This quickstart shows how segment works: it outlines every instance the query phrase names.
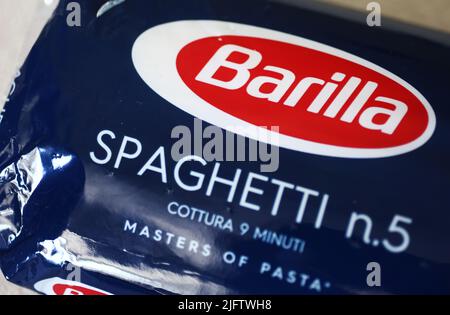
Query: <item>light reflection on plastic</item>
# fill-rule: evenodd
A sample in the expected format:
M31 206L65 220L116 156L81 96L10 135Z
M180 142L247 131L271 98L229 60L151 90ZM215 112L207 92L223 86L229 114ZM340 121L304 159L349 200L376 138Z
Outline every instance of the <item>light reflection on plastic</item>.
M72 157L70 156L62 156L60 157L56 157L52 159L52 165L54 169L58 169L63 167L69 163L72 159Z

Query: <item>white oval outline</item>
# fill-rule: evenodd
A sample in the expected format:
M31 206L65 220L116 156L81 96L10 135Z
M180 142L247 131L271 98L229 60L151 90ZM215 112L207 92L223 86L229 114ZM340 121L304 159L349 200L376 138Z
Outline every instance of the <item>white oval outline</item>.
M245 136L250 136L242 133L242 129L237 127L265 129L262 131L270 134L271 139L278 137L279 141L278 145L285 148L308 153L334 157L353 158L378 158L399 155L413 150L424 144L433 134L436 123L434 111L424 96L408 83L389 71L373 63L349 53L324 44L297 36L264 28L231 22L211 20L182 20L161 24L153 27L139 35L132 47L132 61L139 75L150 88L173 105L198 118L227 130ZM178 73L176 66L176 61L179 51L189 43L202 38L227 35L246 36L278 41L309 48L342 58L378 72L398 83L415 95L426 109L428 116L428 125L424 132L417 138L410 142L399 146L382 148L357 148L338 146L306 140L278 133L274 136L272 131L256 126L227 113L215 107L198 96L185 84ZM261 141L265 140L253 138Z

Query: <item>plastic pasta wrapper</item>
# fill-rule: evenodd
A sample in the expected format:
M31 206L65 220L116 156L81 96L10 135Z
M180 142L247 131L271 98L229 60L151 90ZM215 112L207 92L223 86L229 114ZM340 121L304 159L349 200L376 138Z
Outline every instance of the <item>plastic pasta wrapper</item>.
M7 280L46 294L355 294L374 293L395 294L450 293L450 203L447 192L450 185L449 72L450 68L448 38L441 34L431 35L391 23L375 28L356 18L337 16L291 1L219 1L129 0L125 1L78 1L80 26L70 1L61 1L36 42L15 80L0 122L0 230L1 268Z

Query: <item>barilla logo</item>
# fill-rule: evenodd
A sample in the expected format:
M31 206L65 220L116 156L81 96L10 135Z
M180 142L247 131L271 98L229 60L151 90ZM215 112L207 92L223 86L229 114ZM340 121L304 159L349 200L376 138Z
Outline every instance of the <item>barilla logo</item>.
M34 289L39 292L48 295L112 295L110 293L88 285L75 281L68 280L57 277L52 278L44 279L34 284Z
M170 103L202 120L239 134L243 128L268 128L262 126L278 126L276 137L279 146L298 151L328 156L355 158L373 158L397 155L416 149L430 139L435 127L435 115L429 103L414 87L392 73L370 62L351 54L311 40L267 29L241 24L217 21L178 21L156 26L141 34L135 42L132 51L132 59L138 73L148 86Z

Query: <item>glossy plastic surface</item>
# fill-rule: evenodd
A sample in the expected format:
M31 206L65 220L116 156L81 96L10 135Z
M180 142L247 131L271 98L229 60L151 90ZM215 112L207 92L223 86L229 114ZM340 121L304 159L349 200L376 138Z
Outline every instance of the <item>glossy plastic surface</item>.
M421 293L450 293L450 202L448 195L450 172L449 48L441 44L382 28L374 29L360 23L272 1L239 1L239 11L233 1L204 0L188 1L161 0L143 1L129 0L96 14L102 2L82 1L82 27L66 26L67 13L64 0L39 38L15 82L16 88L5 108L0 127L1 265L5 276L13 282L36 289L35 284L44 279L67 279L75 268L80 268L79 282L112 293L238 294L242 293L293 294L379 293L396 294ZM175 161L170 158L172 128L178 125L193 126L193 117L170 104L148 87L135 70L131 57L132 46L138 36L153 26L172 21L193 19L221 20L258 26L304 37L349 52L387 69L410 83L427 98L435 111L437 122L434 134L425 145L407 154L379 159L348 159L328 157L280 149L280 169L266 176L313 189L329 196L327 211L319 230L314 226L319 199L313 201L301 224L294 223L300 196L287 194L276 217L270 214L276 191L274 186L265 186L265 194L251 197L261 206L259 211L245 209L238 204L245 178L250 172L259 173L259 164L250 162L220 162L220 175L231 179L238 168L242 170L237 196L227 203L228 186L217 184L209 195L205 192L215 164L209 161L203 168L194 163L186 167L184 176L188 181L188 171L194 170L205 175L205 182L199 191L185 191L174 180ZM232 220L233 230L207 225L204 219L191 219L171 214L168 208L171 202L206 211L211 222L213 216ZM303 250L288 250L254 238L256 227L301 241ZM407 248L400 253L389 252L380 242L400 243L403 235L388 230L396 215L411 218L412 224L399 225L407 231L410 241ZM167 183L155 172L137 173L160 146L164 147ZM138 158L122 160L119 167L115 167L116 157L125 136L140 140L142 151ZM372 222L369 244L363 241L363 230L357 227L349 239L346 234L352 213L366 214ZM115 138L106 138L113 157L104 164L94 163L91 154L103 157L106 152L98 145L97 136L103 130L113 131ZM382 272L382 287L369 287L366 282L368 262L379 262ZM247 223L253 233L243 233L243 223ZM248 257L241 267L237 264L242 256ZM191 249L192 240L198 247Z

